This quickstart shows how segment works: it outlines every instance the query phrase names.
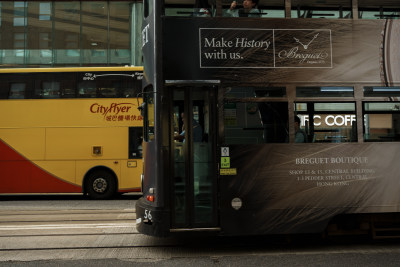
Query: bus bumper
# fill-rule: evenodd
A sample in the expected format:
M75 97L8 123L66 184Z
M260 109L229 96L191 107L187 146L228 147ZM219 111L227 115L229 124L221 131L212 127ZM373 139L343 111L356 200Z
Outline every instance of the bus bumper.
M161 237L165 237L169 235L169 213L164 209L155 207L150 205L146 203L147 201L142 196L136 203L136 228L140 233L152 236Z

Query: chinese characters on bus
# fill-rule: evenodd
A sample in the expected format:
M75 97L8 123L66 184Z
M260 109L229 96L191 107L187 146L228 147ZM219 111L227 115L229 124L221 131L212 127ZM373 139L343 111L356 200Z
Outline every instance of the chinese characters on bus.
M136 115L132 114L133 110L136 105L132 103L113 103L106 105L105 105L98 103L93 103L90 107L90 112L95 114L99 114L103 116L105 121L142 121L143 117L139 115Z

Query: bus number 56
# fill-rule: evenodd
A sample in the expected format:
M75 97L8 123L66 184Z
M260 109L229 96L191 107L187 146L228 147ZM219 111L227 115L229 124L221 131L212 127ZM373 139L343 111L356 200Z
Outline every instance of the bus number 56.
M152 220L152 218L151 211L150 211L146 209L144 213L144 219L151 220Z

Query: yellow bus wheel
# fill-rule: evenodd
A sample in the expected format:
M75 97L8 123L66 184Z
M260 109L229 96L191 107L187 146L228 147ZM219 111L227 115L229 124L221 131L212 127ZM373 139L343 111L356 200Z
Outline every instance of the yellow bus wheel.
M88 194L90 198L95 199L109 199L115 194L116 190L116 184L114 176L111 172L103 170L96 170L91 172L86 180L85 187Z

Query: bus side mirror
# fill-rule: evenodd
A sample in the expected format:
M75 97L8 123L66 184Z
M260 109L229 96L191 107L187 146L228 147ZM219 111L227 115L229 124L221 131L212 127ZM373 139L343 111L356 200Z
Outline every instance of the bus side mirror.
M138 107L138 111L139 110L142 117L144 117L145 109L146 105L147 104L143 103Z

